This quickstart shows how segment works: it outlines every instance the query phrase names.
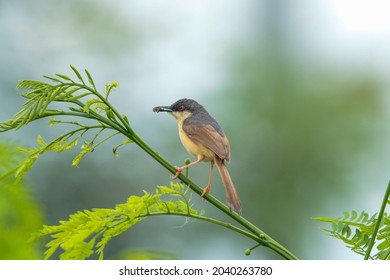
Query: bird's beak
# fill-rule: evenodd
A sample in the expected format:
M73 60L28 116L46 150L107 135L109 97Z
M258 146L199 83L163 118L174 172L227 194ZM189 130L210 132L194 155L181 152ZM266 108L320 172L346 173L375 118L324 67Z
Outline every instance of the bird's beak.
M153 108L153 112L172 112L173 110L172 111L171 106L158 106Z

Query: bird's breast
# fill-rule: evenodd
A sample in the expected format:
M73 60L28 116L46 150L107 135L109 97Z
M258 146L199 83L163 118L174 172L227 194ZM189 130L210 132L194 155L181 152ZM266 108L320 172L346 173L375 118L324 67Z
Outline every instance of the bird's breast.
M183 130L183 122L178 121L178 125L179 131L179 136L182 143L188 152L197 158L200 156L204 156L204 161L210 161L214 159L215 155L215 153L208 148L201 144L198 144L192 141Z

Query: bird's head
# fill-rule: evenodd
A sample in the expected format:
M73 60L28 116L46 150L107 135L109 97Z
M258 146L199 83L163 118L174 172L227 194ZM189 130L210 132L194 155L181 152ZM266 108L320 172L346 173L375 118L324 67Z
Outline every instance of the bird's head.
M177 101L171 105L169 106L158 106L153 108L154 113L155 112L167 112L174 116L178 121L182 121L189 117L190 116L195 112L198 110L202 110L203 108L200 104L195 101L196 100L184 98Z

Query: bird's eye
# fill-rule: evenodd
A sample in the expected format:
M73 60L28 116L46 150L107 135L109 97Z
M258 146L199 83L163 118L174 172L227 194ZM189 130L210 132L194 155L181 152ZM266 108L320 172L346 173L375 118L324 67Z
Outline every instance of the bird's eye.
M182 105L178 107L178 111L179 111L181 112L185 110L185 107L186 106Z

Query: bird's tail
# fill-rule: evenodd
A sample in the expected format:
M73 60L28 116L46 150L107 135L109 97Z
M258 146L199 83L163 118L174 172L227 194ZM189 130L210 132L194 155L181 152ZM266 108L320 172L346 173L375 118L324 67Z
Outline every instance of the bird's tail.
M225 188L227 204L232 211L233 208L236 212L241 213L241 205L240 200L229 173L225 164L223 160L217 157L216 157L215 161L222 179L223 184Z

